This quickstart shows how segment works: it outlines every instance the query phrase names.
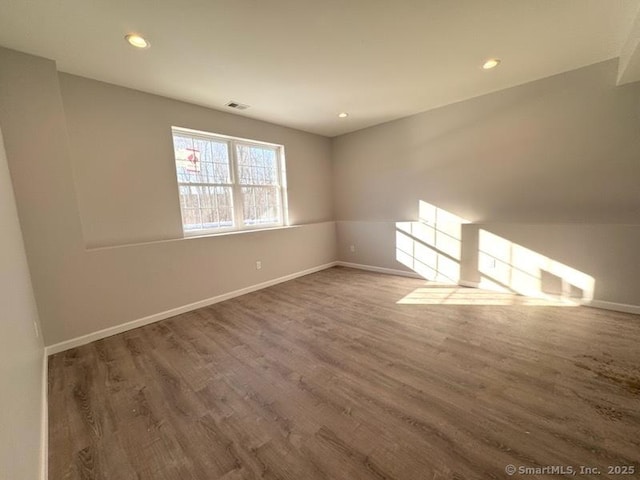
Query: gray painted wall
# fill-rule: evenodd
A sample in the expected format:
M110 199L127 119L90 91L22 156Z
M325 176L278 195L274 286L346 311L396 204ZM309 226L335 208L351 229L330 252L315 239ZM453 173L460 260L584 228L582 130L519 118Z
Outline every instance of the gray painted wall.
M495 223L640 223L640 83L616 87L616 61L612 60L338 137L333 139L335 220L412 220L417 218L418 200L424 200L474 222ZM500 74L499 69L488 74Z
M640 306L640 290L637 280L640 276L640 225L564 224L545 224L490 223L486 224L468 224L462 226L462 254L460 260L460 276L452 280L473 283L480 281L477 230L482 229L495 234L517 245L524 247L592 277L595 281L594 300ZM416 273L398 260L397 222L371 221L336 221L338 257L340 261ZM428 240L417 238L417 244L427 244ZM355 253L350 250L351 244L355 247Z
M0 245L0 303L2 307L2 318L0 322L0 446L0 479L39 479L41 470L43 394L43 363L44 347L38 332L38 316L29 273L2 137L0 133Z
M328 221L333 219L331 188L330 140L324 137L156 96L63 73L59 76L84 237L88 247L115 245L183 237L175 173L171 126L177 126L285 145L290 221L293 225Z
M471 229L483 229L509 241L543 255L551 260L571 267L595 279L594 299L609 302L631 305L640 305L640 288L638 282L640 275L640 226L618 225L553 224L548 225L498 224L480 224L465 226ZM463 280L474 282L479 279L473 275L477 270L478 262L470 255L462 259Z
M640 305L640 290L636 287L640 272L640 253L637 248L640 220L640 83L615 87L616 61L609 61L352 133L333 139L333 181L339 260L407 271L396 259L395 221L417 220L420 199L506 236L510 240L596 277L595 300ZM473 259L464 258L462 280L472 281Z
M0 120L5 136L8 159L46 345L52 344L318 266L335 260L335 224L331 220L330 161L329 139L101 83L59 74L53 61L0 48ZM180 218L171 154L170 125L178 125L285 144L292 220L300 225L285 229L179 240ZM129 164L137 160L149 173L146 177ZM255 270L255 260L262 260L262 270ZM59 76L65 86L61 95Z

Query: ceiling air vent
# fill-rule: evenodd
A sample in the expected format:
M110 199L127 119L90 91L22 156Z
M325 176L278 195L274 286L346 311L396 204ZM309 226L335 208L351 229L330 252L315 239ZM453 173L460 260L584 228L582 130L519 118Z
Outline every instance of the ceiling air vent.
M245 110L249 108L251 106L234 101L231 101L227 103L226 106L232 108L239 110Z

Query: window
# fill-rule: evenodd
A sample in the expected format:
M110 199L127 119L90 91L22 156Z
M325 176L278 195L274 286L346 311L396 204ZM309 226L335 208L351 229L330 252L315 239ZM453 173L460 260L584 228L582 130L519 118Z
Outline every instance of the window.
M283 146L172 127L172 131L184 235L200 234L278 226L286 224L286 184L285 180Z

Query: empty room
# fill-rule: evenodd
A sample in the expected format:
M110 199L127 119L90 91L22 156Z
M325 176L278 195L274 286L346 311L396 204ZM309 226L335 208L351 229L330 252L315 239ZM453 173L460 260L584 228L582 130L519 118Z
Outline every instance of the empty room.
M320 2L284 0L58 0L0 1L0 460L0 480L426 480L465 479L640 479L640 0L353 0Z

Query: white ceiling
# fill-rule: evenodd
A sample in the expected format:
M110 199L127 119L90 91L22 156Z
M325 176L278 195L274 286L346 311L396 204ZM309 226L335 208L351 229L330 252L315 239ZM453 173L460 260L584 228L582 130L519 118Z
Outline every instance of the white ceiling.
M333 136L619 56L640 6L639 0L173 0L0 0L0 45L57 60L59 70L224 110L229 99L249 104L251 108L239 114L329 136ZM135 50L122 39L127 32L140 32L153 44L149 50ZM500 57L504 62L493 71L483 71L479 65L488 57ZM336 118L342 110L351 113L347 119Z

